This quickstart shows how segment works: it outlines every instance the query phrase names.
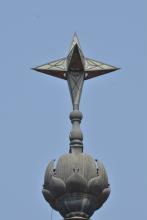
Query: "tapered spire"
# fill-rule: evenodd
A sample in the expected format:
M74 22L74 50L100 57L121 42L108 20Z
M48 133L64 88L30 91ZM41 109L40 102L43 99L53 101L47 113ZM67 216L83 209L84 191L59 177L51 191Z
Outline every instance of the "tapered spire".
M70 117L72 124L72 128L70 134L70 152L74 151L76 149L77 151L77 149L82 152L83 150L83 136L82 132L80 128L80 124L82 119L82 113L79 112L80 99L81 97L83 85L85 80L99 76L119 69L115 67L89 58L85 57L80 46L80 44L76 33L74 33L70 48L67 57L53 61L43 65L42 65L32 69L52 76L67 80L73 107L73 111L70 116Z
M103 74L117 70L118 68L84 57L77 35L75 32L67 58L63 58L34 68L34 70L56 77L67 80L71 97L73 108L73 110L70 114L70 118L72 125L69 137L70 141L69 148L69 152L61 156L57 162L51 161L47 167L45 174L44 183L42 192L45 199L51 206L51 207L57 211L63 216L64 220L89 220L93 213L102 206L109 196L110 192L110 186L108 180L107 174L103 165L99 160L95 160L88 154L83 153L83 136L80 125L83 116L79 109L80 101L84 80L99 76Z

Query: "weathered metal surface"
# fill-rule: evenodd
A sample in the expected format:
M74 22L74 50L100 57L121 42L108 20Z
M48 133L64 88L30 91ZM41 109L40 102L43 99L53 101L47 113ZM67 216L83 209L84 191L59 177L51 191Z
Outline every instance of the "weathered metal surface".
M88 79L99 76L100 75L108 73L120 69L111 65L103 63L103 62L96 61L92 59L84 57L83 53L80 46L79 41L76 34L74 34L74 35L69 52L68 56L55 61L50 62L46 64L33 68L35 70L52 76L67 80L67 72L71 70L78 71L84 70L85 74L85 79Z
M72 101L73 107L74 110L78 110L79 108L80 99L82 91L84 80L84 74L85 76L84 72L68 72L67 75L67 79L69 87L71 97Z
M43 194L45 198L55 210L58 210L63 217L67 218L76 216L79 217L89 218L94 212L96 210L101 207L108 197L110 193L110 189L106 172L103 165L100 161L96 162L91 156L83 153L70 153L64 155L60 157L55 168L51 169L46 169L45 177L44 181Z
M73 108L79 109L79 103L83 85L84 80L85 80L105 74L114 71L118 70L119 69L115 67L89 58L84 57L84 55L80 46L78 38L76 34L74 34L70 49L68 54L66 58L64 58L54 61L48 63L34 68L32 69L49 75L56 77L67 80L68 82L70 92L72 100L73 106Z

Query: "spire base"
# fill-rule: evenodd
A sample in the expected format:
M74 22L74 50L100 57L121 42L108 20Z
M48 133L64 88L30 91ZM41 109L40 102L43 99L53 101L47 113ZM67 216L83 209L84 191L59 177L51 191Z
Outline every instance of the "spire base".
M82 113L78 110L73 110L70 114L70 119L72 123L72 130L71 130L69 138L70 138L70 151L68 152L72 153L74 152L78 153L79 151L79 153L83 152L83 136L82 132L80 128L80 124L83 116L82 117Z
M73 217L69 218L64 218L64 220L91 220L89 218L77 217Z

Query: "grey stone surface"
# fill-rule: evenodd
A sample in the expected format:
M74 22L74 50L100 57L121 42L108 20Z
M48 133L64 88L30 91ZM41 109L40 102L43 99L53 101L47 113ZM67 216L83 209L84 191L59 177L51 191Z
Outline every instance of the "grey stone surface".
M44 181L43 194L45 198L50 204L54 209L58 210L63 217L73 217L73 216L89 218L93 213L96 210L101 207L108 197L110 193L110 189L106 172L103 165L101 161L96 161L89 155L82 153L77 153L73 152L73 153L66 154L60 157L57 163L56 168L50 169L52 165L52 160L49 164L46 170L45 177Z

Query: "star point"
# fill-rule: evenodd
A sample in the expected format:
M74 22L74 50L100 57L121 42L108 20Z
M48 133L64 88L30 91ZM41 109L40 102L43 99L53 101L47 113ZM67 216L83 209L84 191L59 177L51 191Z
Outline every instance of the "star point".
M70 47L69 52L70 54L70 52L75 46L76 45L80 48L81 48L80 45L80 43L76 32L74 32L73 36Z

